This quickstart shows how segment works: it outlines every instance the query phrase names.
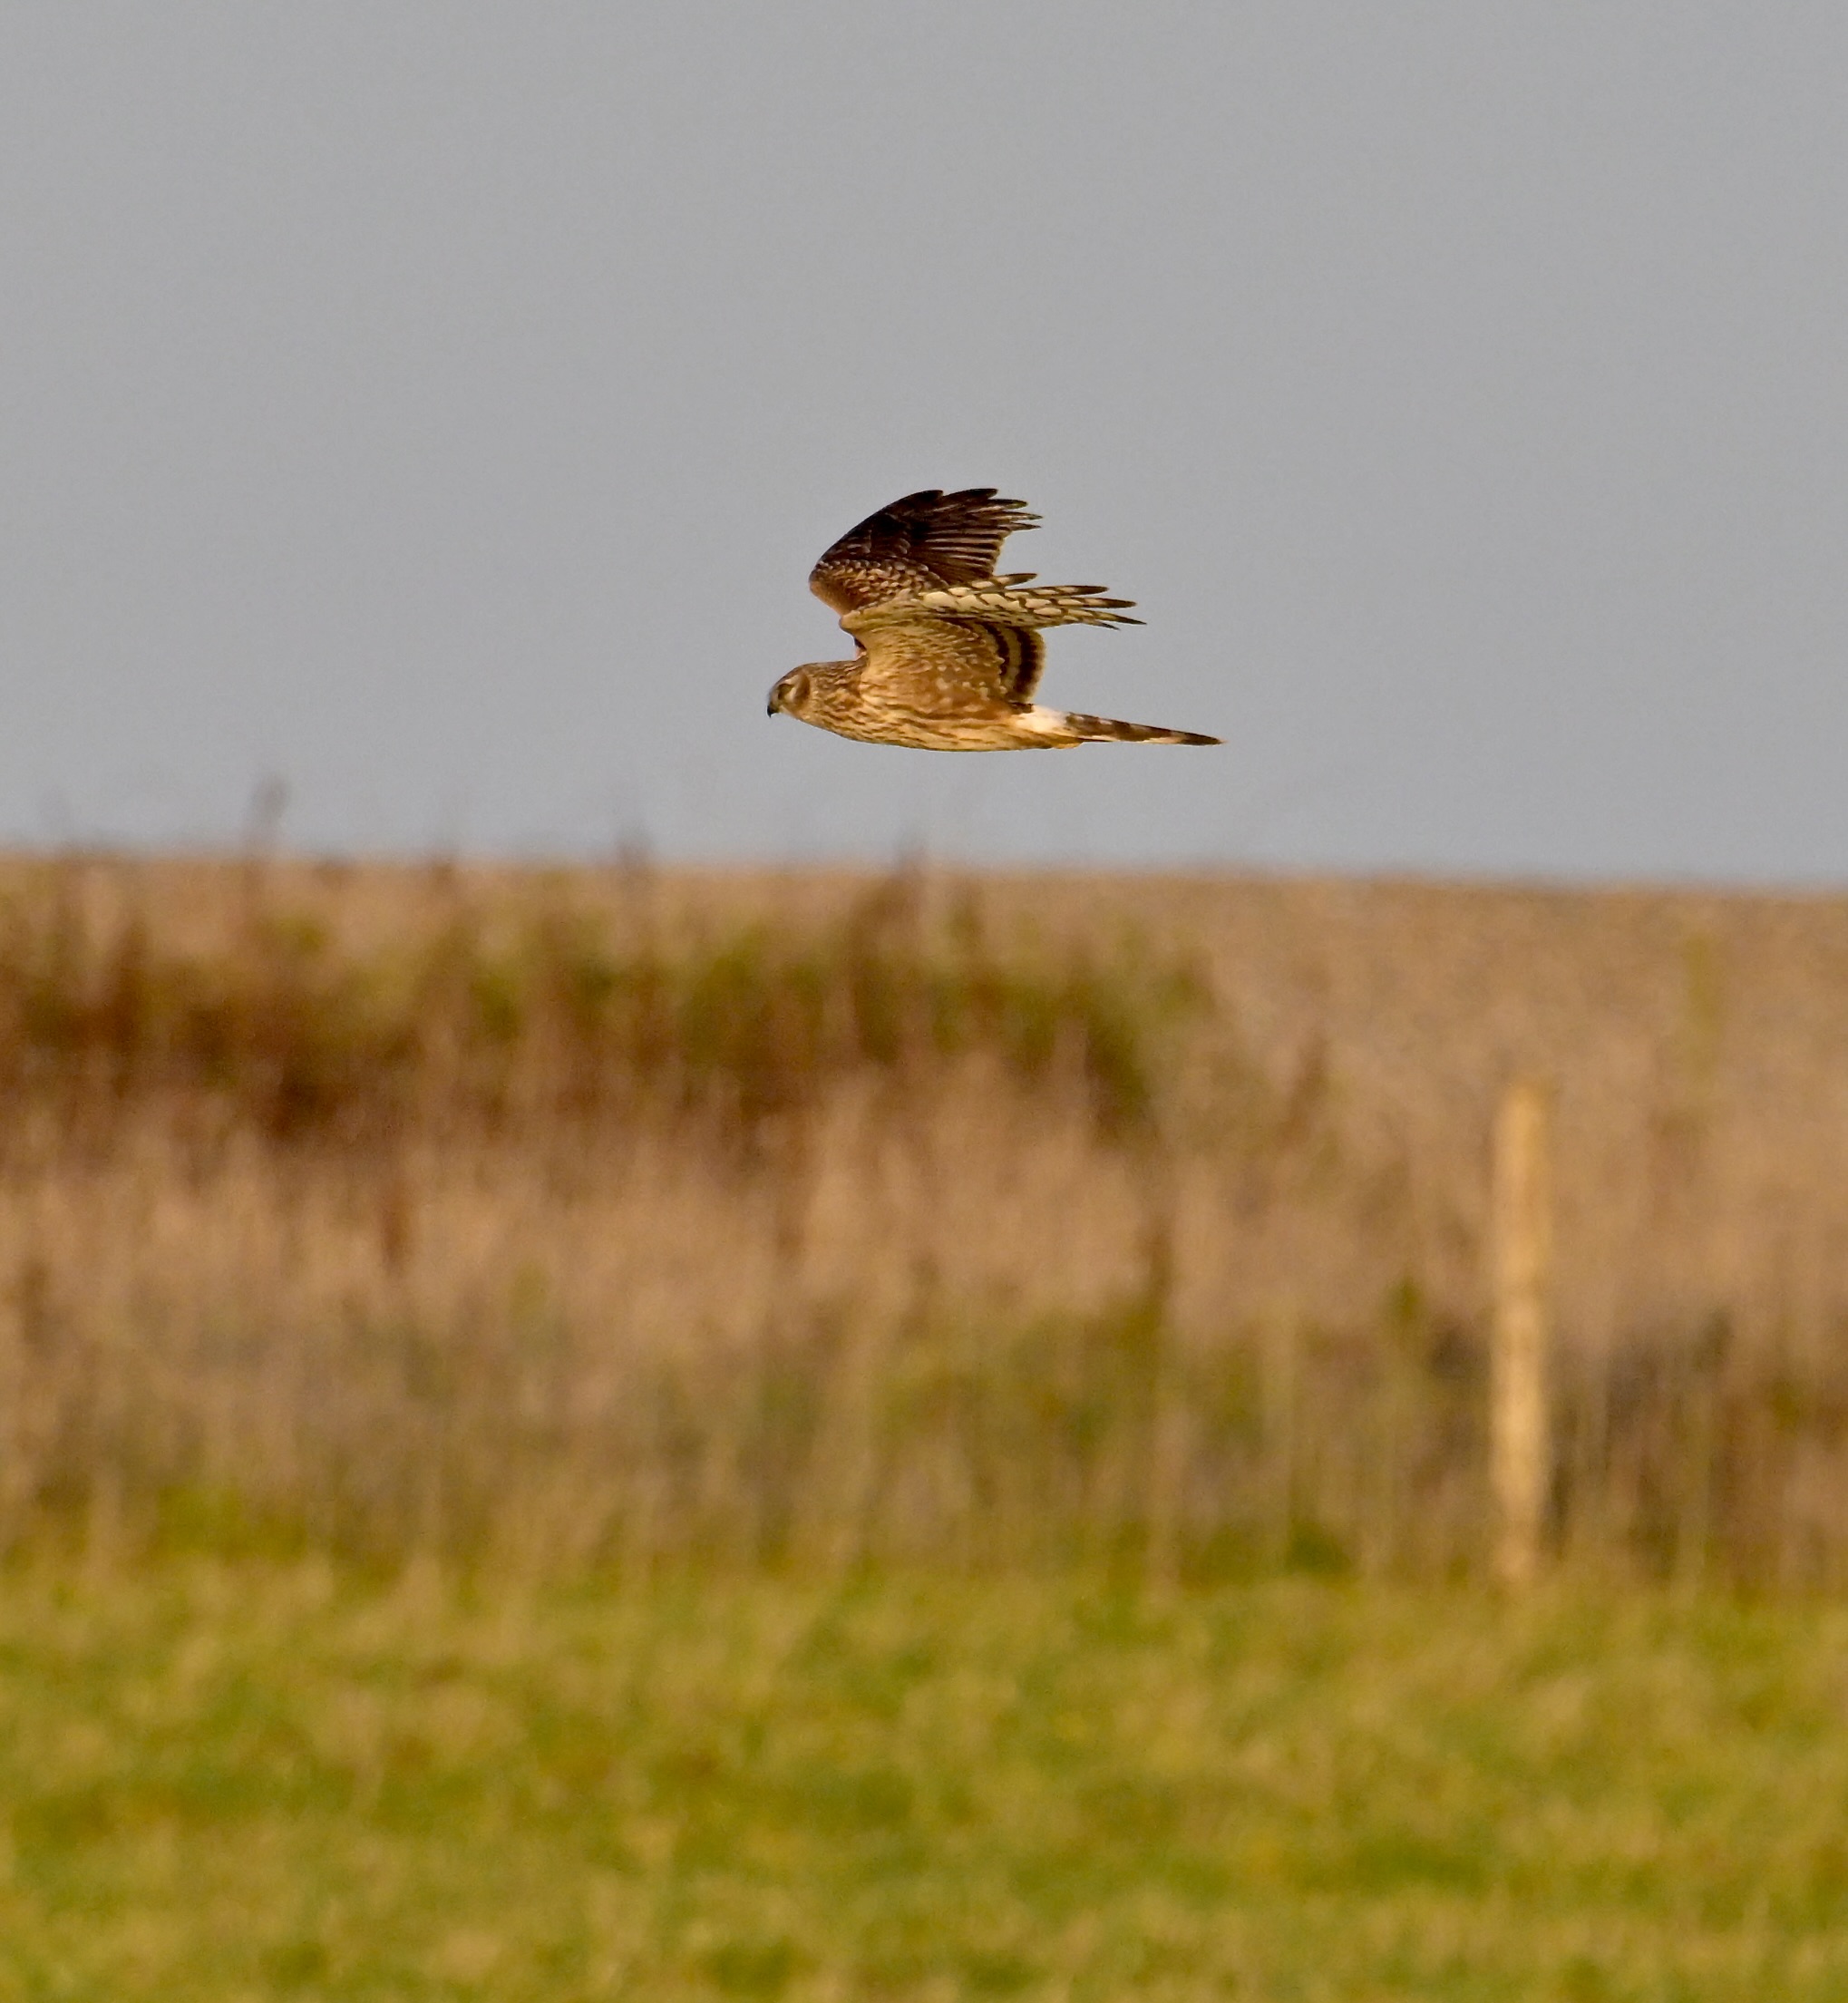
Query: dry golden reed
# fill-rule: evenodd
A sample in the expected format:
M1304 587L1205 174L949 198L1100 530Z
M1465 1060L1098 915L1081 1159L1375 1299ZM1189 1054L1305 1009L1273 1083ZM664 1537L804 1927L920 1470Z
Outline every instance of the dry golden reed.
M833 1570L890 1560L987 1569L1085 1562L1175 1579L1286 1563L1425 1574L1486 1570L1486 1243L1492 1109L1509 1076L1543 1077L1554 1107L1558 1273L1550 1549L1572 1563L1771 1586L1828 1585L1848 1570L1848 902L1200 878L546 870L67 857L0 864L0 1539L128 1553L154 1542L313 1544L395 1561L423 1551L539 1572L695 1561Z

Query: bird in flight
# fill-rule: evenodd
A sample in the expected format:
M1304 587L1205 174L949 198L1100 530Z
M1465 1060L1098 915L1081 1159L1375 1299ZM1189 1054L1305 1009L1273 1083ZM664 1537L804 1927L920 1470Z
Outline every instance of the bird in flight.
M930 750L978 751L1066 747L1094 741L1215 744L1214 736L1046 707L1032 700L1044 664L1043 629L1059 626L1137 624L1124 616L1133 601L1104 596L1103 587L1036 585L1034 573L996 574L995 566L1006 537L1037 522L1025 504L982 487L949 493L933 490L909 494L872 514L836 541L817 563L808 581L856 644L853 659L800 666L783 676L770 693L768 708L851 738Z

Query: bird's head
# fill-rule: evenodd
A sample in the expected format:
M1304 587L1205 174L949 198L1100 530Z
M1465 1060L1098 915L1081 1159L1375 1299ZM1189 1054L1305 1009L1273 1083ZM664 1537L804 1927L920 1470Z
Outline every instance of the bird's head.
M775 684L769 695L766 714L773 715L781 712L800 717L807 705L811 692L811 685L806 666L791 670Z

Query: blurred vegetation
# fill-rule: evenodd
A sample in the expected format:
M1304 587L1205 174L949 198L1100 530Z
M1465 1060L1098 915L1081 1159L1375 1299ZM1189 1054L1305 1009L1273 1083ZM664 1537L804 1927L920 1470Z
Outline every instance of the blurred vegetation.
M373 1588L325 1566L170 1564L127 1576L0 1578L0 1780L8 1834L0 1881L0 1996L100 2003L246 1998L835 1998L1417 1996L1462 2003L1688 2003L1752 1997L1820 2003L1848 1991L1848 1743L1840 1677L1848 1632L1841 1609L1573 1594L1511 1611L1481 1596L1289 1583L1175 1597L899 1577L831 1589L766 1580L675 1580L616 1595L465 1593L425 1569Z
M0 1999L252 1997L1276 1998L1626 1998L1848 1996L1841 1587L1848 1579L1848 1304L1840 1228L1848 908L1750 912L1389 890L952 881L778 880L128 862L105 857L0 868ZM1515 1061L1561 1079L1551 1587L1516 1607L1462 1590L1486 1569L1483 1142L1497 1088Z
M1589 1055L1559 1122L1562 1216L1550 1553L1579 1572L1799 1593L1848 1583L1848 1355L1830 1093L1848 1055L1829 910L1773 915L1809 957L1758 942L1768 988L1750 1005L1723 912L1642 940L1629 909L1589 905L1584 938L1545 899L1510 900L1531 951L1498 977L1483 908L1442 932L1412 892L1339 953L1336 920L1370 899L1260 886L1213 903L1198 885L995 886L929 875L744 885L647 871L501 873L102 859L0 868L0 1552L329 1554L386 1569L420 1558L527 1580L724 1570L838 1580L890 1565L1201 1586L1290 1570L1367 1580L1480 1578L1487 1545L1483 1200L1487 1120L1537 983L1571 977L1540 1026Z
M328 925L315 914L256 903L230 938L184 950L161 938L157 914L136 903L98 924L58 877L0 907L0 1114L37 1100L89 1115L163 1096L196 1096L277 1143L373 1143L402 1135L420 1118L489 1131L515 1118L604 1125L652 1113L704 1117L746 1137L777 1119L811 1111L843 1079L872 1073L904 1089L925 1089L932 1069L980 1054L1026 1089L1065 1076L1078 1082L1101 1134L1123 1140L1149 1125L1172 1029L1208 1003L1204 984L1185 964L1154 961L1130 938L1107 953L995 939L968 899L927 922L915 881L902 875L875 886L834 923L797 931L750 921L707 937L614 936L607 921L542 898L494 936L481 909L462 904L414 934L360 953L338 949Z

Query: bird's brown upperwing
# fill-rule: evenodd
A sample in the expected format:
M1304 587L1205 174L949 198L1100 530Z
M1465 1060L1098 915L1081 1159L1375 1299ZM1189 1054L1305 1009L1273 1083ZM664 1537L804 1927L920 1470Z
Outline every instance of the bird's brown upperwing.
M872 514L837 540L821 559L809 577L812 590L838 613L847 613L907 592L979 582L993 577L1002 543L1010 533L1034 526L1037 520L1023 501L997 497L995 489L971 489L950 493L931 490L908 495Z
M861 644L860 682L869 697L919 715L987 714L1024 705L1024 696L1016 692L1022 680L1037 679L1017 641L1036 642L1038 636L963 620L929 617L884 621L857 638Z

